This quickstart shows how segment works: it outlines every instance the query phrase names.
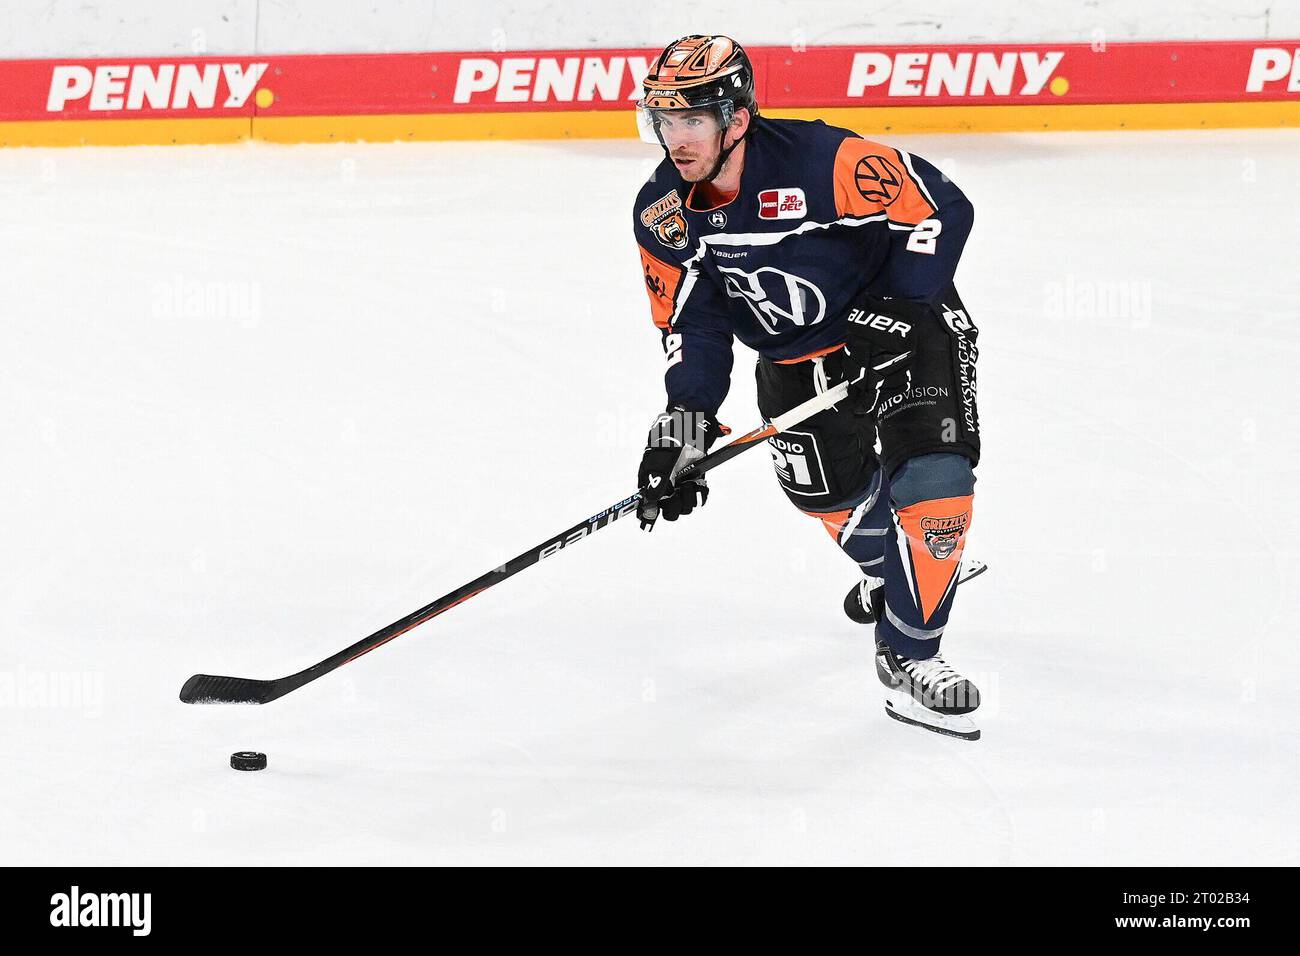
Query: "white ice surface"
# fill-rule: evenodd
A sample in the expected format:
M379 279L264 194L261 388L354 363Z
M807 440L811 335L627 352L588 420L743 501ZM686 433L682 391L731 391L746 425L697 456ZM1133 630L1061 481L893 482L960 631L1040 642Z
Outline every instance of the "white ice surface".
M839 610L855 571L817 525L787 505L760 450L717 471L705 512L645 537L630 519L301 691L263 708L184 707L175 695L191 672L277 677L312 663L631 492L643 433L661 401L661 362L629 233L633 193L658 158L636 143L346 145L0 151L0 476L0 741L0 863L866 863L1297 863L1297 624L1300 452L1297 424L1300 133L1206 133L899 138L951 172L979 210L958 281L980 328L984 447L971 547L992 569L959 599L944 648L987 692L978 744L940 738L886 719L865 636ZM742 352L723 420L742 430L756 424L749 356ZM226 767L234 749L266 750L271 769L254 775ZM1132 290L1136 309L1094 310L1087 295Z

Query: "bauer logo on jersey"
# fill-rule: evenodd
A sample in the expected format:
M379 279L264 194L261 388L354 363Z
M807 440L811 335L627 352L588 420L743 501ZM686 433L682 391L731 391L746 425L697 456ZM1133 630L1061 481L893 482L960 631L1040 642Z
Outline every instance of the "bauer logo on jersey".
M758 194L759 204L759 217L765 219L798 219L806 216L806 202L802 188L765 189Z
M685 249L687 245L687 224L682 212L682 202L675 188L669 193L653 203L641 212L640 221L646 228L651 230L661 244L677 250Z
M969 520L969 513L965 512L956 516L940 518L922 517L920 523L927 549L936 560L944 560L952 555L966 530Z

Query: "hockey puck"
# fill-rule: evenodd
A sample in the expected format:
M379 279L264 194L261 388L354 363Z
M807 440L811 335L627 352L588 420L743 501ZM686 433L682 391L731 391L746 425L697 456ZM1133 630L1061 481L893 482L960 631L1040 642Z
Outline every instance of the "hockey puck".
M267 768L267 758L265 753L245 751L233 753L230 758L230 766L234 769L244 771L257 771Z

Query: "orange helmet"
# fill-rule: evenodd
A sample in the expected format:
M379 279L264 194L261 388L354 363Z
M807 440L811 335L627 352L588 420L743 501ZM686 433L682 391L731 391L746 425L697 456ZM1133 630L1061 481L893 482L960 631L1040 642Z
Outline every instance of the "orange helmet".
M642 97L637 102L637 128L646 143L657 143L667 151L669 142L681 143L723 136L739 108L749 109L750 117L759 111L754 99L754 67L742 47L728 36L684 36L663 47L642 84ZM735 142L723 154L714 170L715 177L733 147Z
M755 107L753 67L746 53L739 43L725 36L692 35L677 40L669 44L654 61L643 82L643 104L650 109L676 109L693 108L726 102L731 104L733 110L743 107L753 112Z

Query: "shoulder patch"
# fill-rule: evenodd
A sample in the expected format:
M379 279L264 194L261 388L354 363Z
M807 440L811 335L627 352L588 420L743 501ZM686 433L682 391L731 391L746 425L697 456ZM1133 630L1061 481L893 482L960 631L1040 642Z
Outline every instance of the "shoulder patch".
M914 226L930 217L935 211L922 184L908 169L903 155L897 150L858 137L847 137L841 143L836 153L833 176L837 211L841 216L872 216L884 213L891 223Z
M683 204L677 190L673 189L669 193L657 200L640 212L639 217L642 224L651 231L660 243L672 249L681 250L686 248L688 243L688 228L683 212Z
M870 202L878 203L882 206L888 206L897 200L903 189L903 176L898 165L876 152L858 159L853 172L855 185L861 196Z

